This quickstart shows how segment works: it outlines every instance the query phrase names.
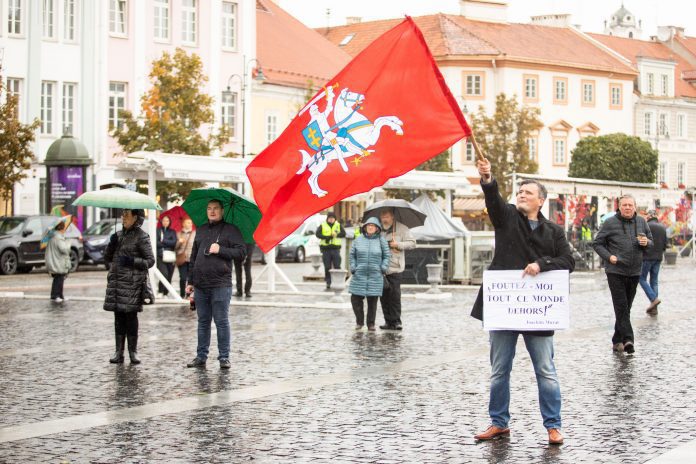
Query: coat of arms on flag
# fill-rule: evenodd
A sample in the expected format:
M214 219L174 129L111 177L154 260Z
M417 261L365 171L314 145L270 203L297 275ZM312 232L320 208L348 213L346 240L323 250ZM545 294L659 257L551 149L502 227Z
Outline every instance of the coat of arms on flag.
M311 118L309 124L301 133L312 151L312 154L303 149L298 150L302 154L301 166L296 175L301 175L308 169L311 174L307 180L313 194L320 198L328 193L319 186L319 177L331 161L338 160L344 172L348 172L349 168L346 159L356 157L351 161L356 167L365 158L376 151L367 149L376 145L379 139L381 128L388 127L398 135L403 135L402 122L397 116L381 116L371 121L359 111L365 99L364 95L344 87L334 102L334 89L337 85L328 87L316 97L299 113L301 117L308 109ZM319 111L319 100L325 96L325 106L323 111Z

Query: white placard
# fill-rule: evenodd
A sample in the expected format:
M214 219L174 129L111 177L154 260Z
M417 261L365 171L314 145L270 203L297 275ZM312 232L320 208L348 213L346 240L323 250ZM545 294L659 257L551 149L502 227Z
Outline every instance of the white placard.
M523 275L522 270L498 271L485 270L483 276L484 330L522 330L526 331L543 330L561 330L569 328L570 319L569 296L569 272L565 270L543 272L535 276Z

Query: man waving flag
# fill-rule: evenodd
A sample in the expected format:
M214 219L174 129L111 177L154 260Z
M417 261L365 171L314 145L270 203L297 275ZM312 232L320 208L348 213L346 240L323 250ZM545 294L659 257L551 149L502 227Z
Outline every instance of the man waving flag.
M409 171L448 148L462 138L470 135L471 131L435 63L420 31L410 17L381 36L357 56L304 106L282 134L249 164L247 174L263 217L254 235L258 245L265 253L299 226L304 219L350 196L367 191Z

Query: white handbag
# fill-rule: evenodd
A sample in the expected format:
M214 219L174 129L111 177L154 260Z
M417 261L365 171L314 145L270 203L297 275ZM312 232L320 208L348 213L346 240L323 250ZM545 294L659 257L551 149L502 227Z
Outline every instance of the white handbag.
M162 262L167 263L174 263L176 260L176 254L174 251L170 250L163 250L162 261Z

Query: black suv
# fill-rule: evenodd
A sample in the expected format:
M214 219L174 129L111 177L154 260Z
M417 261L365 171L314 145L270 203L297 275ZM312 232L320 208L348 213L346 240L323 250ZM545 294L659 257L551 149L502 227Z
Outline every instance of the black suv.
M8 275L29 272L36 266L41 266L45 264L45 249L41 251L40 244L41 238L48 229L55 226L60 218L46 215L34 215L32 216L20 216L0 217L0 273ZM71 224L66 232L66 236L71 244L70 260L72 265L71 272L76 271L84 253L81 234L75 225Z

